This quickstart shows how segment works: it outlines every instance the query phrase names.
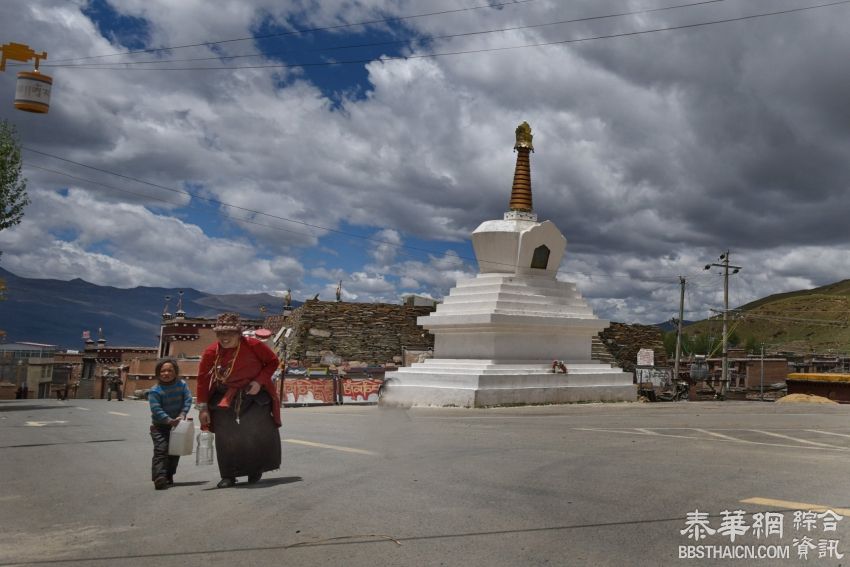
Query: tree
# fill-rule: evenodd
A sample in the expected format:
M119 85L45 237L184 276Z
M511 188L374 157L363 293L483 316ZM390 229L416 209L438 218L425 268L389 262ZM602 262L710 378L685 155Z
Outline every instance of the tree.
M6 284L4 280L0 278L0 301L4 301L6 299L5 294L6 288ZM7 333L0 328L0 342L4 342L4 338Z
M727 342L728 346L737 347L740 343L740 338L736 331L732 331L728 336Z
M26 190L26 180L21 177L21 153L16 131L14 127L4 120L0 120L0 230L6 229L19 223L23 215L23 210L29 202ZM5 282L0 278L0 300L5 300ZM0 335L5 335L4 331L0 331Z
M0 120L0 231L20 223L24 209L29 203L26 188L26 180L21 175L22 164L21 159L21 151L15 128L4 120Z
M666 351L669 357L675 357L675 351L677 335L677 331L671 331L663 333L663 342Z
M706 334L698 334L693 337L692 348L694 354L700 354L711 355L720 349L720 339Z

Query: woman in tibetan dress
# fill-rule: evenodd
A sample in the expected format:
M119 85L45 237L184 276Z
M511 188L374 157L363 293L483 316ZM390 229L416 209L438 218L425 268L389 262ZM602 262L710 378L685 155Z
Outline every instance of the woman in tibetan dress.
M280 399L271 377L278 368L279 360L272 350L255 338L243 336L239 314L225 313L218 316L215 329L217 341L205 349L198 370L197 396L201 425L215 433L215 444L221 480L218 484L218 488L228 488L237 483L236 477L247 476L249 484L259 481L263 472L279 469L281 462L281 443L278 429L281 425Z

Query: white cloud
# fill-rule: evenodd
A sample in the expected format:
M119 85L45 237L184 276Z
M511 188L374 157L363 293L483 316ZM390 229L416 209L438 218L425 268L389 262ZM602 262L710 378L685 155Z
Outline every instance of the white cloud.
M394 261L398 252L398 248L402 243L401 235L397 230L385 229L377 233L373 238L375 245L369 253L373 260L379 265L384 266L388 265Z
M283 257L268 259L257 256L256 249L247 241L208 237L198 227L169 216L158 215L139 205L100 201L86 191L71 189L66 196L53 192L37 191L32 194L33 205L18 229L0 232L0 246L5 252L2 259L4 267L23 277L81 278L104 285L131 287L137 285L160 286L188 286L215 293L279 290L281 282L298 285L305 271L297 260ZM37 221L44 218L52 219L48 225ZM73 241L62 237L71 234Z
M718 287L701 266L728 248L746 269L730 284L733 302L741 304L766 294L843 279L850 241L844 229L850 130L843 56L850 44L838 6L795 15L632 38L428 59L369 62L366 96L328 97L314 71L281 68L207 72L170 72L44 68L55 80L50 114L34 117L0 106L0 116L16 123L26 146L179 190L186 189L249 210L225 209L226 213L258 224L240 223L226 217L204 222L218 205L27 153L26 163L54 168L140 194L134 195L28 168L33 203L20 226L0 233L3 266L22 275L84 279L111 285L178 285L232 291L292 288L329 298L341 278L345 299L396 301L403 291L441 295L475 268L452 253L413 260L398 245L415 236L438 250L442 242L464 240L481 221L500 217L507 205L513 168L513 128L524 119L534 127L536 152L532 158L534 198L539 217L553 220L570 241L561 278L574 280L604 318L656 322L677 312L679 274L693 279L688 307L697 317L718 306ZM146 20L150 47L252 36L260 25L321 26L421 12L424 8L411 0L320 3L222 0L212 9L201 0L126 0L109 4L121 13ZM48 62L120 51L79 9L86 3L41 0L19 5L0 3L0 31L50 52ZM436 41L436 51L484 49L735 16L746 8L722 3L643 16ZM621 10L620 2L597 1L572 3L540 2L404 21L405 29L421 34L446 34L545 22ZM366 229L392 244L365 243L357 261L321 249L327 229ZM248 53L257 46L251 40L157 54L164 59ZM14 73L0 74L0 93L14 92ZM334 32L341 42L368 37L342 29ZM236 59L227 64L269 63L269 58ZM73 185L66 198L53 190Z

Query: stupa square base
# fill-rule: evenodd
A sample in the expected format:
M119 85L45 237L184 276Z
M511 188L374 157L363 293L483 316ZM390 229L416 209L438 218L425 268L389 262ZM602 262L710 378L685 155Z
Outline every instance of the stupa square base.
M577 386L558 388L509 388L484 390L429 386L392 385L381 402L382 405L405 407L483 407L601 402L623 402L636 400L636 385L618 386Z
M429 360L429 361L388 373L385 378L387 384L381 403L394 406L471 407L541 404L635 401L637 397L636 387L632 382L632 375L606 365L592 362L568 364L568 373L551 373L544 364L508 364L477 360Z

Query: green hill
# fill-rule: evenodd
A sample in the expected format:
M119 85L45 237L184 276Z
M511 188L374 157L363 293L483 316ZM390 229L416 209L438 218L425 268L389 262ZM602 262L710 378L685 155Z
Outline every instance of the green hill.
M850 279L816 288L772 295L744 305L729 315L730 343L753 350L759 348L762 342L770 352L785 351L800 353L819 352L850 353ZM718 316L688 326L684 331L695 351L699 353L699 346L712 338L719 342L722 332L722 319Z

